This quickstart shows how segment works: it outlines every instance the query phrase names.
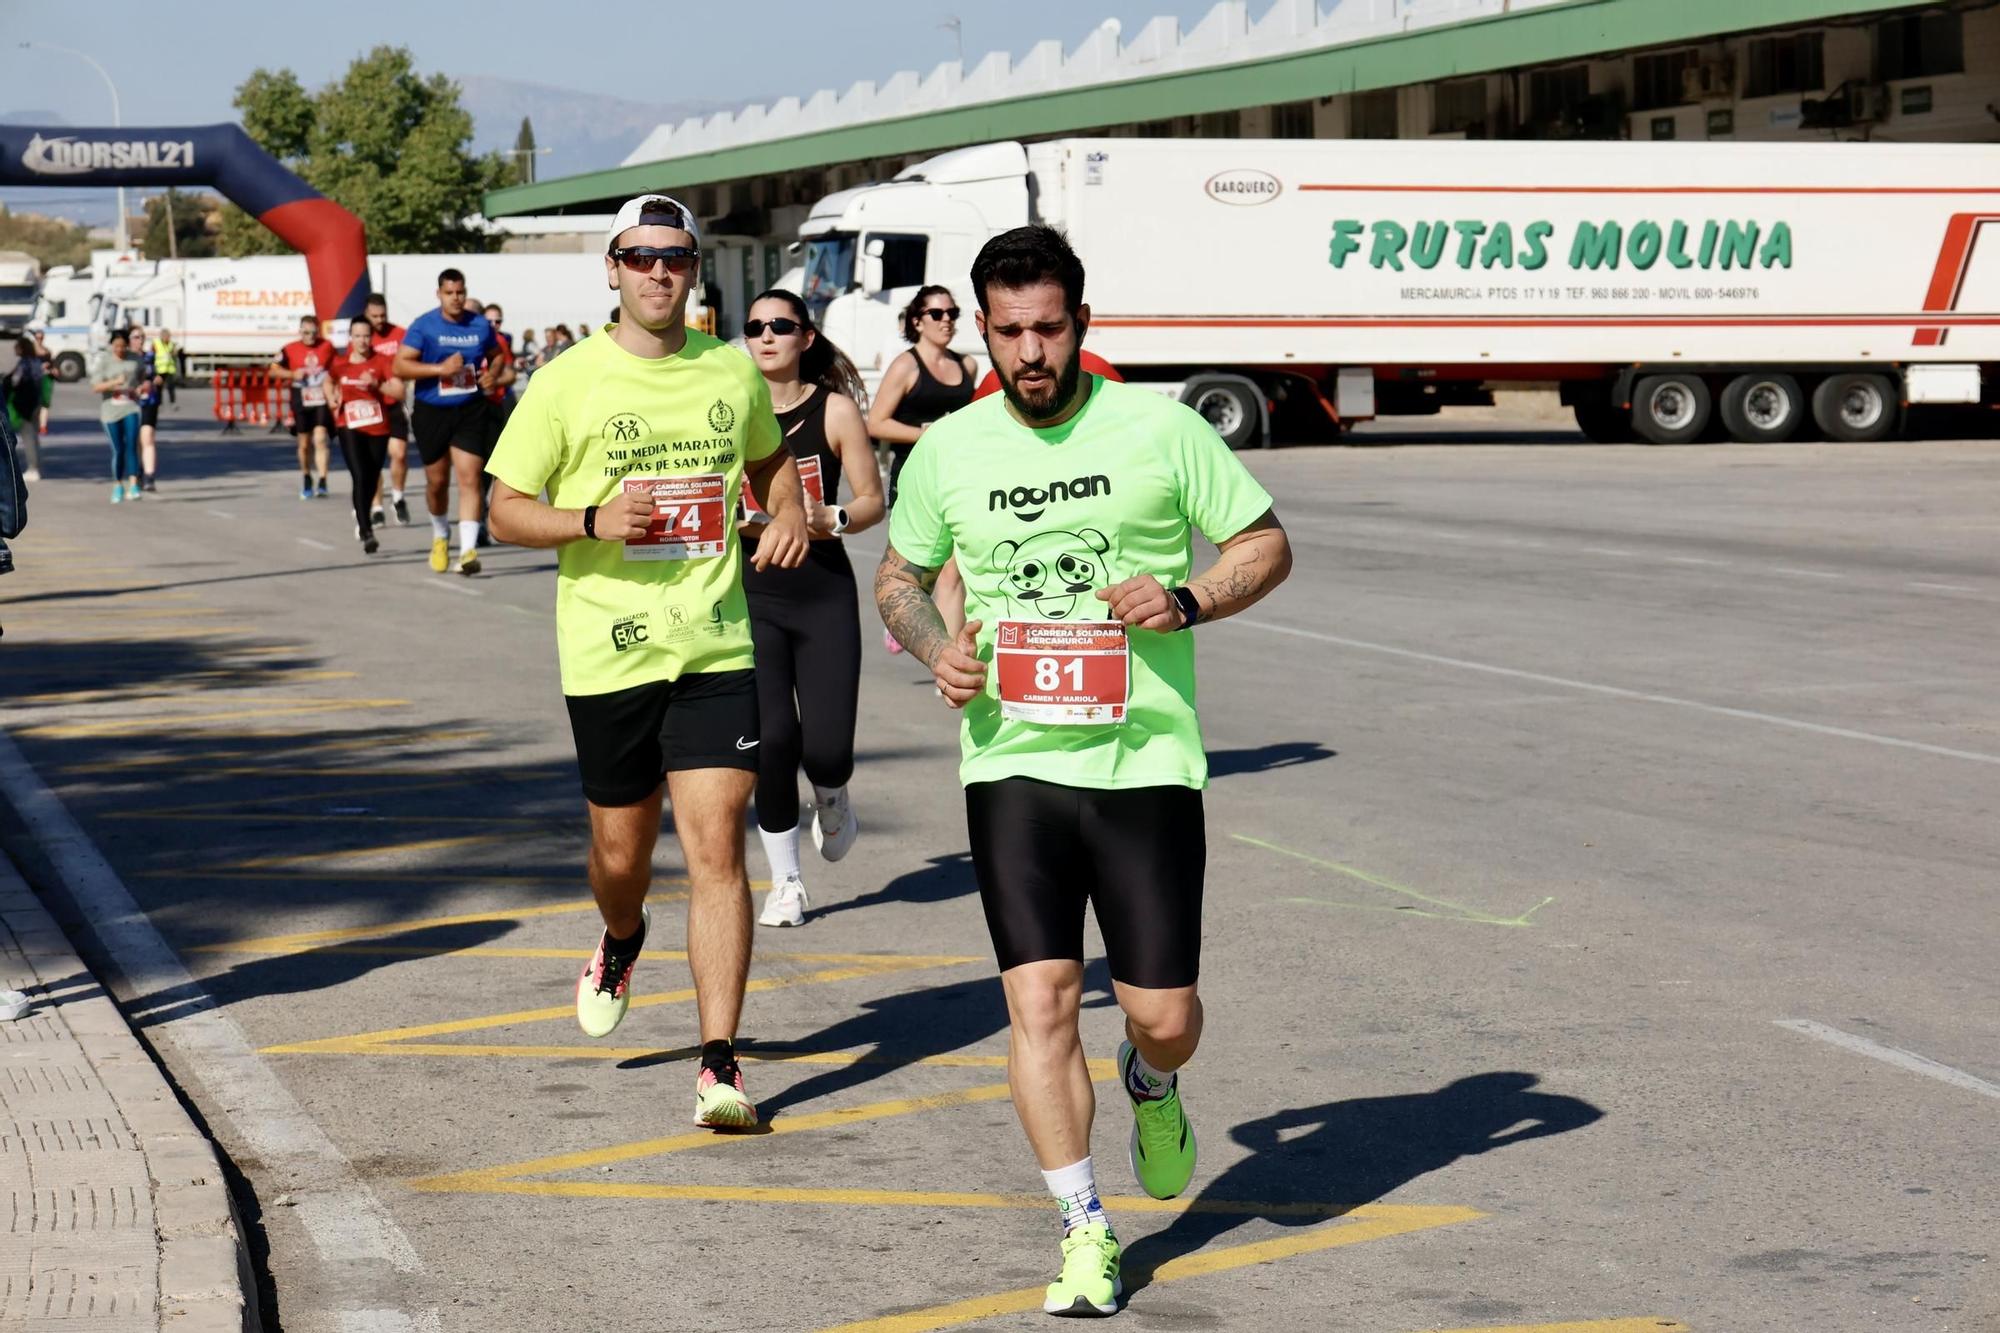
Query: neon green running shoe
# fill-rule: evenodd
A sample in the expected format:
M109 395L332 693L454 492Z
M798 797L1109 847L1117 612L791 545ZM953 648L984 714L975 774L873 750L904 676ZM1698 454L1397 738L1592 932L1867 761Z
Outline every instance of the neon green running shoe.
M1120 1273L1122 1250L1109 1225L1098 1224L1075 1227L1062 1241L1063 1267L1058 1279L1047 1287L1043 1309L1047 1314L1068 1317L1103 1317L1117 1314L1122 1288Z
M636 956L619 966L607 957L605 943L609 931L601 933L598 949L579 977L576 990L576 1013L581 1030L590 1037L599 1038L609 1035L621 1022L629 1008L631 979L636 965ZM650 927L650 911L642 906L642 945Z
M1130 1161L1136 1178L1150 1196L1163 1200L1175 1198L1187 1189L1197 1162L1196 1136L1179 1100L1177 1076L1171 1081L1164 1095L1147 1101L1133 1096L1130 1085L1142 1077L1134 1067L1138 1053L1128 1040L1119 1046L1116 1060L1121 1082L1133 1107L1135 1119L1129 1146Z

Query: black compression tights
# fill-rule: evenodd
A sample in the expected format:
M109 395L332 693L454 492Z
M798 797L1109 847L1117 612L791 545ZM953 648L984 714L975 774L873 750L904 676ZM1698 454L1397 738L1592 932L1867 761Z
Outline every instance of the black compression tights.
M797 779L801 766L812 784L829 788L845 785L852 775L861 654L857 588L852 569L839 543L815 542L806 562L797 570L756 572L747 562L756 545L746 541L744 575L752 622L761 727L756 803L759 828L772 834L796 828L801 823Z
M387 457L388 437L366 435L343 428L339 434L340 449L352 479L352 501L360 532L365 535L371 531L370 516L376 491Z

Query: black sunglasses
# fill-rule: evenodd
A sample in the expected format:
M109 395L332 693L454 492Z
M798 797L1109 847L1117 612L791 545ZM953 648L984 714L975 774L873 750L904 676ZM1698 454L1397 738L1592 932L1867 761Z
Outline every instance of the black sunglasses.
M925 309L921 313L921 317L939 321L951 320L955 321L961 316L961 309L955 305L948 307L934 307Z
M787 336L800 332L804 326L796 320L786 317L777 317L769 320L751 319L745 321L743 327L746 338L756 338L761 336L767 328L773 333L780 336Z
M678 246L670 247L632 246L613 248L610 252L611 256L628 270L638 273L651 274L657 262L664 262L667 271L678 275L690 272L698 261L700 254L698 249Z

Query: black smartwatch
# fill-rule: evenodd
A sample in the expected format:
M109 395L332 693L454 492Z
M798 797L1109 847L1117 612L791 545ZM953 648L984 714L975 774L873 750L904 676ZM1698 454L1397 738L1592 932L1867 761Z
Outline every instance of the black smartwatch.
M1191 628L1200 621L1202 613L1200 605L1195 595L1189 587L1179 586L1170 590L1170 595L1183 615L1183 630Z
M599 506L593 505L586 507L583 512L583 528L585 536L592 539L596 538L595 523Z

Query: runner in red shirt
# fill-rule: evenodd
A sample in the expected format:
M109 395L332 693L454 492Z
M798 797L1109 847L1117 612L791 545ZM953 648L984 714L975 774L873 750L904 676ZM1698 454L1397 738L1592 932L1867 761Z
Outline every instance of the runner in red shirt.
M374 348L372 323L364 316L352 320L349 347L329 368L329 387L333 410L338 414L340 447L352 480L357 537L366 553L373 554L380 548L373 525L380 511L370 511L386 460L390 437L389 407L402 398L402 383L394 376L392 362Z
M392 505L396 523L408 525L409 514L404 492L407 473L407 457L410 428L406 408L401 401L391 401L388 406L388 437L387 468L373 498L371 522L377 528L386 525L385 498ZM370 293L365 302L365 315L371 327L375 352L393 362L404 334L404 328L391 322L388 316L386 299L381 293Z
M326 498L333 421L326 397L326 369L337 354L332 345L321 338L318 317L308 314L299 319L300 339L284 346L269 369L273 379L292 382L291 407L298 444L298 455L302 478L300 499Z

